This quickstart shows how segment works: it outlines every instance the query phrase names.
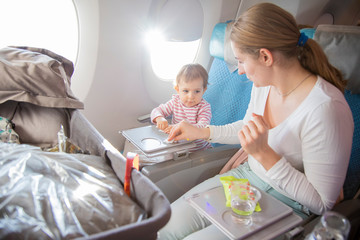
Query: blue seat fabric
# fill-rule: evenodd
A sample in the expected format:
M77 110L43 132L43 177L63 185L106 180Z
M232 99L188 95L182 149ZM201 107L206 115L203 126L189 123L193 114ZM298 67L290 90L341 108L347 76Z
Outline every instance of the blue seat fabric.
M252 82L246 78L246 74L239 75L237 71L230 73L225 62L219 58L214 58L209 74L209 84L203 98L211 104L212 116L211 125L222 125L234 122L242 119L246 112L250 99L252 86Z
M351 155L348 169L347 174L344 185L344 198L349 199L353 198L356 193L359 189L360 185L360 94L351 94L349 90L345 90L345 97L351 109L353 115L354 123L354 131L352 147Z

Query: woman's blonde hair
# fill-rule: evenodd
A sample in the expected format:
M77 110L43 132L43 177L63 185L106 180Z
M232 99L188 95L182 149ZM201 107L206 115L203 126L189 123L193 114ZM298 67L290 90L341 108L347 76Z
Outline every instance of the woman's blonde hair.
M258 56L260 48L265 48L271 51L277 51L289 58L296 56L303 67L314 74L319 75L334 85L344 93L346 83L340 71L330 64L322 48L313 39L308 39L303 46L299 46L298 42L300 37L300 32L295 19L291 14L273 3L261 3L250 8L233 24L230 38L234 42L235 46L245 53Z
M196 63L191 63L193 64L187 64L182 67L176 76L175 85L179 85L180 81L182 80L186 82L190 81L194 79L201 78L203 81L203 87L204 89L207 88L208 82L208 74L205 68L201 65Z

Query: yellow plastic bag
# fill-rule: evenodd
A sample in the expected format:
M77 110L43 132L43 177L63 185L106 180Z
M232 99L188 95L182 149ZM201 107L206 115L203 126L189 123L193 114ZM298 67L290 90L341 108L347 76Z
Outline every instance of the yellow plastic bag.
M222 176L224 177L220 177L220 180L223 185L226 199L226 207L231 207L231 195L230 188L233 181L237 181L241 182L245 186L250 186L248 179L240 179L236 178L233 176ZM260 206L258 202L255 208L255 212L257 212L261 211L261 207Z

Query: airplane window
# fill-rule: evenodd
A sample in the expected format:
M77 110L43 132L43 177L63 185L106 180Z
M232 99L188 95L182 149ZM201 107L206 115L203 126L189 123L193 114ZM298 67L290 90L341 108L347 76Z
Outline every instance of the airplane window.
M2 10L0 16L0 28L1 30L0 47L13 46L27 46L47 49L67 58L75 63L78 49L78 22L75 7L72 0L31 0L0 0L0 9Z
M204 21L204 17L203 8L199 0L169 0L165 1L153 1L149 13L149 23L148 32L146 37L149 51L151 64L153 72L162 80L172 81L181 67L185 64L194 62L199 48L203 31Z
M176 76L178 71L184 64L191 63L194 61L200 41L200 39L198 40L185 42L177 41L167 41L163 38L159 32L149 32L146 38L146 42L149 49L152 68L155 74L161 79L166 80L172 81Z

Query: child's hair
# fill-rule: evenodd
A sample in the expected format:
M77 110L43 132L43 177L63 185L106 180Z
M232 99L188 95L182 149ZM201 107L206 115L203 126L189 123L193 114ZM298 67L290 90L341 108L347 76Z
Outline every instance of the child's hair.
M295 19L290 13L276 5L271 3L261 3L248 9L233 25L230 38L234 43L242 52L258 56L260 48L265 48L271 51L276 51L281 52L284 56L289 58L293 57L297 57L303 67L314 74L319 75L334 85L343 92L346 84L340 71L330 64L324 52L318 43L309 38L303 46L299 46L298 43L300 36L300 32Z
M177 74L175 83L177 86L180 82L182 80L186 82L191 81L194 79L201 78L203 81L203 85L204 89L207 87L208 83L208 74L205 68L201 65L196 63L191 63L193 64L187 64L183 66Z

